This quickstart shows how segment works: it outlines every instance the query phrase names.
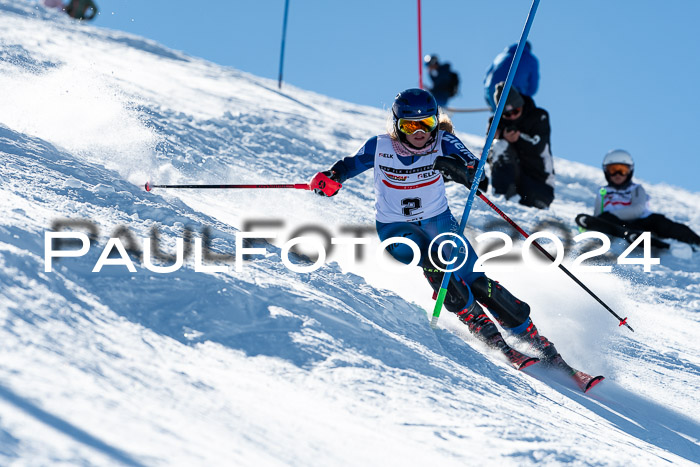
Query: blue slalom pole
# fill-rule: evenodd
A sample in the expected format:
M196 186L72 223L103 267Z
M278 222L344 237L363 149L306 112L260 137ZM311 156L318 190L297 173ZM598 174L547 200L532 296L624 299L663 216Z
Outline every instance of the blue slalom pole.
M281 47L280 62L279 69L278 84L278 88L281 89L282 83L283 69L283 65L285 45L287 25L288 14L289 4L289 0L285 0L285 7L283 23L283 27Z
M531 8L506 79L505 85L495 112L475 175L474 182L471 187L459 227L459 234L465 231L469 214L478 188L478 182L481 178L486 160L499 122L522 54L539 2L539 0L533 0ZM432 328L436 327L446 294L452 271L445 272L437 298L430 324ZM454 248L451 256L454 257L455 250Z

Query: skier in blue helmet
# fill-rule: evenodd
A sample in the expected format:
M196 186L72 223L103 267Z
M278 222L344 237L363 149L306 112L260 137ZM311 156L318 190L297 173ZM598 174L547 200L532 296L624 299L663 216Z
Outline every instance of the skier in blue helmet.
M324 196L334 196L342 186L343 182L373 167L377 234L382 241L394 237L403 237L413 241L421 252L420 267L434 291L438 291L444 274L445 264L430 246L433 239L444 232L459 235L463 245L456 254L456 264L465 263L452 274L444 304L448 311L455 313L474 335L491 346L500 349L518 369L532 360L508 346L496 326L486 314L480 305L486 306L503 327L533 346L548 363L557 364L561 358L553 344L539 333L530 318L530 306L516 298L502 286L474 269L477 256L469 242L459 230L459 225L450 211L445 191L445 182L455 182L471 188L479 161L454 133L449 116L441 113L432 94L422 89L408 89L398 94L393 103L386 133L368 139L356 153L336 162L329 170L317 173L310 182L315 192ZM395 259L409 265L413 258L413 250L407 245L398 242L387 249Z

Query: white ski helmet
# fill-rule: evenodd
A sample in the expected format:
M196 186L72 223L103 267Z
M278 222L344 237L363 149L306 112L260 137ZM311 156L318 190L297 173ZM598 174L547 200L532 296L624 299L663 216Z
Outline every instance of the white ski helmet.
M609 184L614 185L606 168L608 165L617 164L623 164L630 167L630 172L621 186L625 185L631 181L634 171L634 162L631 155L627 151L619 149L608 151L604 158L602 166L606 180Z
M604 158L602 165L604 169L607 165L614 164L624 164L630 166L631 169L634 170L634 162L631 156L627 151L619 149L615 149L608 152Z

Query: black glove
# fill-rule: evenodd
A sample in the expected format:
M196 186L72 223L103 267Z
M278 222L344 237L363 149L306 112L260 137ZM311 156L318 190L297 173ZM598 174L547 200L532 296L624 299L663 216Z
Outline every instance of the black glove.
M342 186L339 182L340 176L335 172L329 169L328 171L320 172L315 175L310 182L311 189L317 194L321 196L334 196Z
M447 181L453 181L461 184L470 189L477 171L478 161L474 160L466 161L461 157L455 154L437 157L433 166L433 169L440 171L443 177ZM484 179L484 174L482 170L480 182Z

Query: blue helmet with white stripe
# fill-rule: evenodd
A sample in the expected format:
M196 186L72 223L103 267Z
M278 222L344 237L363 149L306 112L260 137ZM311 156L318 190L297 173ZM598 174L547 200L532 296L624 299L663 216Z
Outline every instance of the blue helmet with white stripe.
M395 122L401 118L415 119L428 117L433 115L438 116L438 106L435 99L431 93L425 90L417 88L412 88L401 92L396 96L392 108L393 117Z

